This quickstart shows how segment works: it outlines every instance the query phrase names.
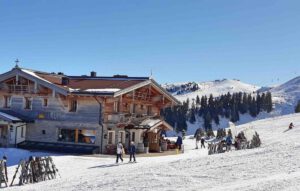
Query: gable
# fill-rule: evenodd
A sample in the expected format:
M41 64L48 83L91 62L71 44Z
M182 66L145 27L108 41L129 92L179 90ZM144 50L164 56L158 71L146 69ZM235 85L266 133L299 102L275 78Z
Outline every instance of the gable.
M2 83L6 81L11 79L16 81L23 78L28 80L29 85L33 85L35 89L38 85L41 85L63 95L67 95L68 91L65 89L54 84L47 80L40 77L33 72L29 70L18 68L14 68L14 69L1 75L0 76L0 83Z

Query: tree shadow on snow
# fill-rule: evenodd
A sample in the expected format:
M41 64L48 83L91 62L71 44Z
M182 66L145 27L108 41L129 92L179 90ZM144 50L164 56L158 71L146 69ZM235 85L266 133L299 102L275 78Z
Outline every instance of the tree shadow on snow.
M101 168L108 168L115 167L123 165L129 164L131 163L122 163L118 164L114 164L100 165L98 166L90 167L87 169Z

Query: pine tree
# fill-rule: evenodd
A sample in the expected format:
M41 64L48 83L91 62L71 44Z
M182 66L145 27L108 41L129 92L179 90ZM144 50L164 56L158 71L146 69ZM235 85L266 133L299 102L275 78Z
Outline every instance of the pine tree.
M295 113L300 113L300 101L298 101L298 103L295 109Z
M211 112L207 112L204 118L204 127L206 131L211 128L212 128L211 121L212 123L212 119L210 113Z
M269 92L267 92L266 97L266 110L269 114L271 112L273 108L272 97L271 93Z
M196 99L196 105L199 106L201 101L200 100L199 96L197 94Z

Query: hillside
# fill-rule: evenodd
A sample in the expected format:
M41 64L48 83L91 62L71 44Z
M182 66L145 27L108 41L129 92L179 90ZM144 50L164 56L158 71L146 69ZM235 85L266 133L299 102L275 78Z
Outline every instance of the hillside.
M228 92L233 93L241 92L252 93L257 91L260 87L242 82L238 80L234 80L224 79L222 80L218 80L206 82L200 82L198 83L194 82L184 83L168 84L164 84L163 87L168 91L174 95L178 100L182 101L186 101L187 98L191 99L189 100L195 99L197 95L200 97L205 95L208 96L211 94L214 96L218 96L222 94L227 94Z
M297 77L283 84L273 88L270 90L273 95L273 98L276 104L275 107L278 113L282 114L286 114L293 113L296 105L300 99L300 77Z
M54 161L60 171L61 177L55 180L20 187L16 186L4 190L43 191L58 190L70 191L75 190L79 191L94 190L172 190L203 190L208 191L237 190L242 191L263 190L265 191L300 190L300 144L299 140L300 134L300 115L293 114L280 117L262 120L236 127L242 129L248 127L253 127L259 134L262 141L262 147L250 150L234 151L223 154L211 155L207 155L207 150L202 149L194 150L195 144L194 140L190 139L183 140L186 150L184 154L170 156L137 158L138 164L126 164L114 165L114 157L91 156L87 157L73 156L55 156ZM295 128L286 132L289 122L294 122ZM15 166L9 168L10 180L12 175L15 170Z

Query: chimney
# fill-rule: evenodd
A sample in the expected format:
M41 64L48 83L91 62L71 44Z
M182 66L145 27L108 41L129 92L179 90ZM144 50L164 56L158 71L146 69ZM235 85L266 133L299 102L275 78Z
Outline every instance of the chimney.
M97 77L97 73L94 71L93 70L90 74L90 77Z
M67 77L63 77L61 78L62 82L62 85L68 85L69 83L69 78Z

